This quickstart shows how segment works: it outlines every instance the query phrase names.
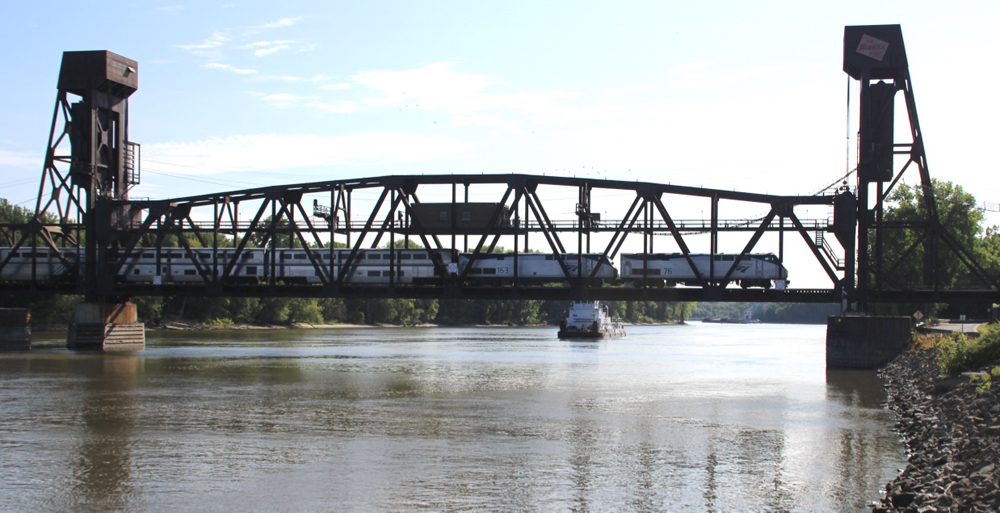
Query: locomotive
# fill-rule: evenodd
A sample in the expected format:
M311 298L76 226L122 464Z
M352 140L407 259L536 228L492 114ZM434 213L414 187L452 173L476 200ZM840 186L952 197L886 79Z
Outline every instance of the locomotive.
M774 281L787 280L788 272L774 254L748 254L743 256L728 254L689 254L691 261L703 280L717 281L724 278L732 267L733 271L729 278L743 288L758 287L769 289ZM629 282L643 282L655 285L675 286L680 285L698 285L697 276L684 254L677 253L669 254L623 254L621 259L622 265L622 280Z

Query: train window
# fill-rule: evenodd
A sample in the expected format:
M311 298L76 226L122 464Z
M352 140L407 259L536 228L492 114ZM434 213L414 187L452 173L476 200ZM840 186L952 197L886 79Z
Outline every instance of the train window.
M408 254L406 253L402 253L400 257L401 260L409 260L413 259L413 255Z
M373 271L368 271L368 273L367 273L369 277L376 277L380 276L380 271L375 270Z
M471 211L466 210L462 212L462 221L465 222L470 222L471 220Z
M140 274L140 270L138 269L134 269L133 272L134 275L138 275Z
M554 256L552 255L546 255L545 258L545 260L550 261L550 260L554 260Z
M495 275L497 271L496 268L483 268L483 274L491 275Z
M294 259L298 260L302 260L306 259L307 255L303 254L295 254L294 257Z
M498 255L496 258L498 259L496 260L503 260L506 258L502 255Z
M439 222L447 222L448 220L448 211L446 210L441 210L443 211L439 211Z
M379 254L368 254L367 253L366 258L372 260L377 260L382 258L383 257Z
M196 273L196 271L192 269L186 269L188 270L184 270L184 275L195 275Z
M213 254L209 253L200 253L199 256L202 260L206 260L211 258Z
M242 252L241 259L244 260L248 260L252 259L253 255L252 254L248 252L244 252L243 254Z
M292 259L293 257L294 256L288 253L282 253L281 256L281 260Z
M245 274L248 275L256 275L257 273L257 267L255 266L247 266L246 269Z
M141 258L146 259L151 259L155 258L155 254L153 253L142 253L141 256Z

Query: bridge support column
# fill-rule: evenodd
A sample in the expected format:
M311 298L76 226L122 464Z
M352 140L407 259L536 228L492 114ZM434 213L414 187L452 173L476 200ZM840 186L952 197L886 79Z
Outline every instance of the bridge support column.
M76 306L73 322L69 326L67 344L68 349L85 350L97 350L111 352L133 351L145 349L145 337L144 324L137 322L137 313L135 305L131 303L121 303L113 304L80 302Z
M828 323L826 349L826 369L873 369L883 366L909 347L912 342L911 322L909 317L883 316L841 316L829 316Z
M0 308L0 351L29 351L31 342L29 320L30 322L30 310L22 308Z

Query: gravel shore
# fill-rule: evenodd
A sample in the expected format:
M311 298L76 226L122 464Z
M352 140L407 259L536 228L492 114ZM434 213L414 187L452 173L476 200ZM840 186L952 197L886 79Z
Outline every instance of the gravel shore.
M887 366L882 372L887 384L888 405L896 414L896 428L909 450L908 464L901 474L886 485L886 497L872 507L874 512L1000 512L1000 381L985 392L977 392L976 387L967 383L968 377L939 380L939 370L930 351L904 353Z

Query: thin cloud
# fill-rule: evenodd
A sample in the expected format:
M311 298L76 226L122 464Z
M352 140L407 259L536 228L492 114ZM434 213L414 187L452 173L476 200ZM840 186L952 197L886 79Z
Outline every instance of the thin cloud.
M259 134L207 139L188 143L161 143L144 145L144 157L181 166L177 171L192 174L205 174L205 170L224 170L240 172L279 170L298 168L350 165L366 165L462 158L472 150L471 145L443 135L427 136L404 132L366 132L357 134L334 136Z
M306 81L301 77L287 75L285 76L275 75L258 76L258 78L262 80L272 80L277 81L294 83Z
M293 44L298 43L293 40L279 40L277 41L260 41L251 43L244 46L241 48L252 50L255 56L260 57L274 54L280 51L291 49Z
M762 76L776 76L781 72L790 68L786 66L762 66L739 69L724 73L713 70L711 61L696 61L672 67L669 71L673 77L671 84L679 88L703 90L703 89L729 87L752 78Z
M195 55L211 59L218 59L221 55L221 50L232 38L226 33L216 31L209 38L205 39L202 43L186 45L178 45L179 48Z
M234 73L241 75L248 75L257 73L257 71L253 69L238 68L232 65L214 62L210 62L203 65L202 67L210 69L217 69Z
M299 22L302 18L301 16L297 17L285 17L272 22L264 23L259 25L247 27L247 31L252 34L265 30L269 30L279 28L283 28L292 26Z
M37 154L30 153L16 152L0 149L0 166L15 168L29 168L34 167L40 169L44 161L43 157Z
M331 113L340 113L355 112L359 110L358 106L354 102L346 101L335 103L326 103L312 102L307 104L308 107Z
M455 71L453 62L440 62L415 69L402 71L382 70L364 71L350 78L356 83L367 87L378 94L364 100L366 104L375 107L401 107L442 110L452 115L456 124L484 126L506 132L523 133L525 124L562 125L575 121L601 119L609 115L608 110L564 105L559 102L576 97L575 93L556 91L536 93L530 92L494 92L508 86L495 76Z
M252 26L217 31L200 43L177 45L177 47L193 55L217 62L226 60L223 55L235 51L248 51L256 57L263 57L286 51L308 52L315 49L316 45L310 43L292 40L272 40L252 41L250 38L265 31L291 27L300 21L302 17L287 17L270 22Z
M273 93L269 94L259 93L254 93L261 101L273 107L284 108L290 107L316 101L318 99L314 96L300 95L289 93Z

